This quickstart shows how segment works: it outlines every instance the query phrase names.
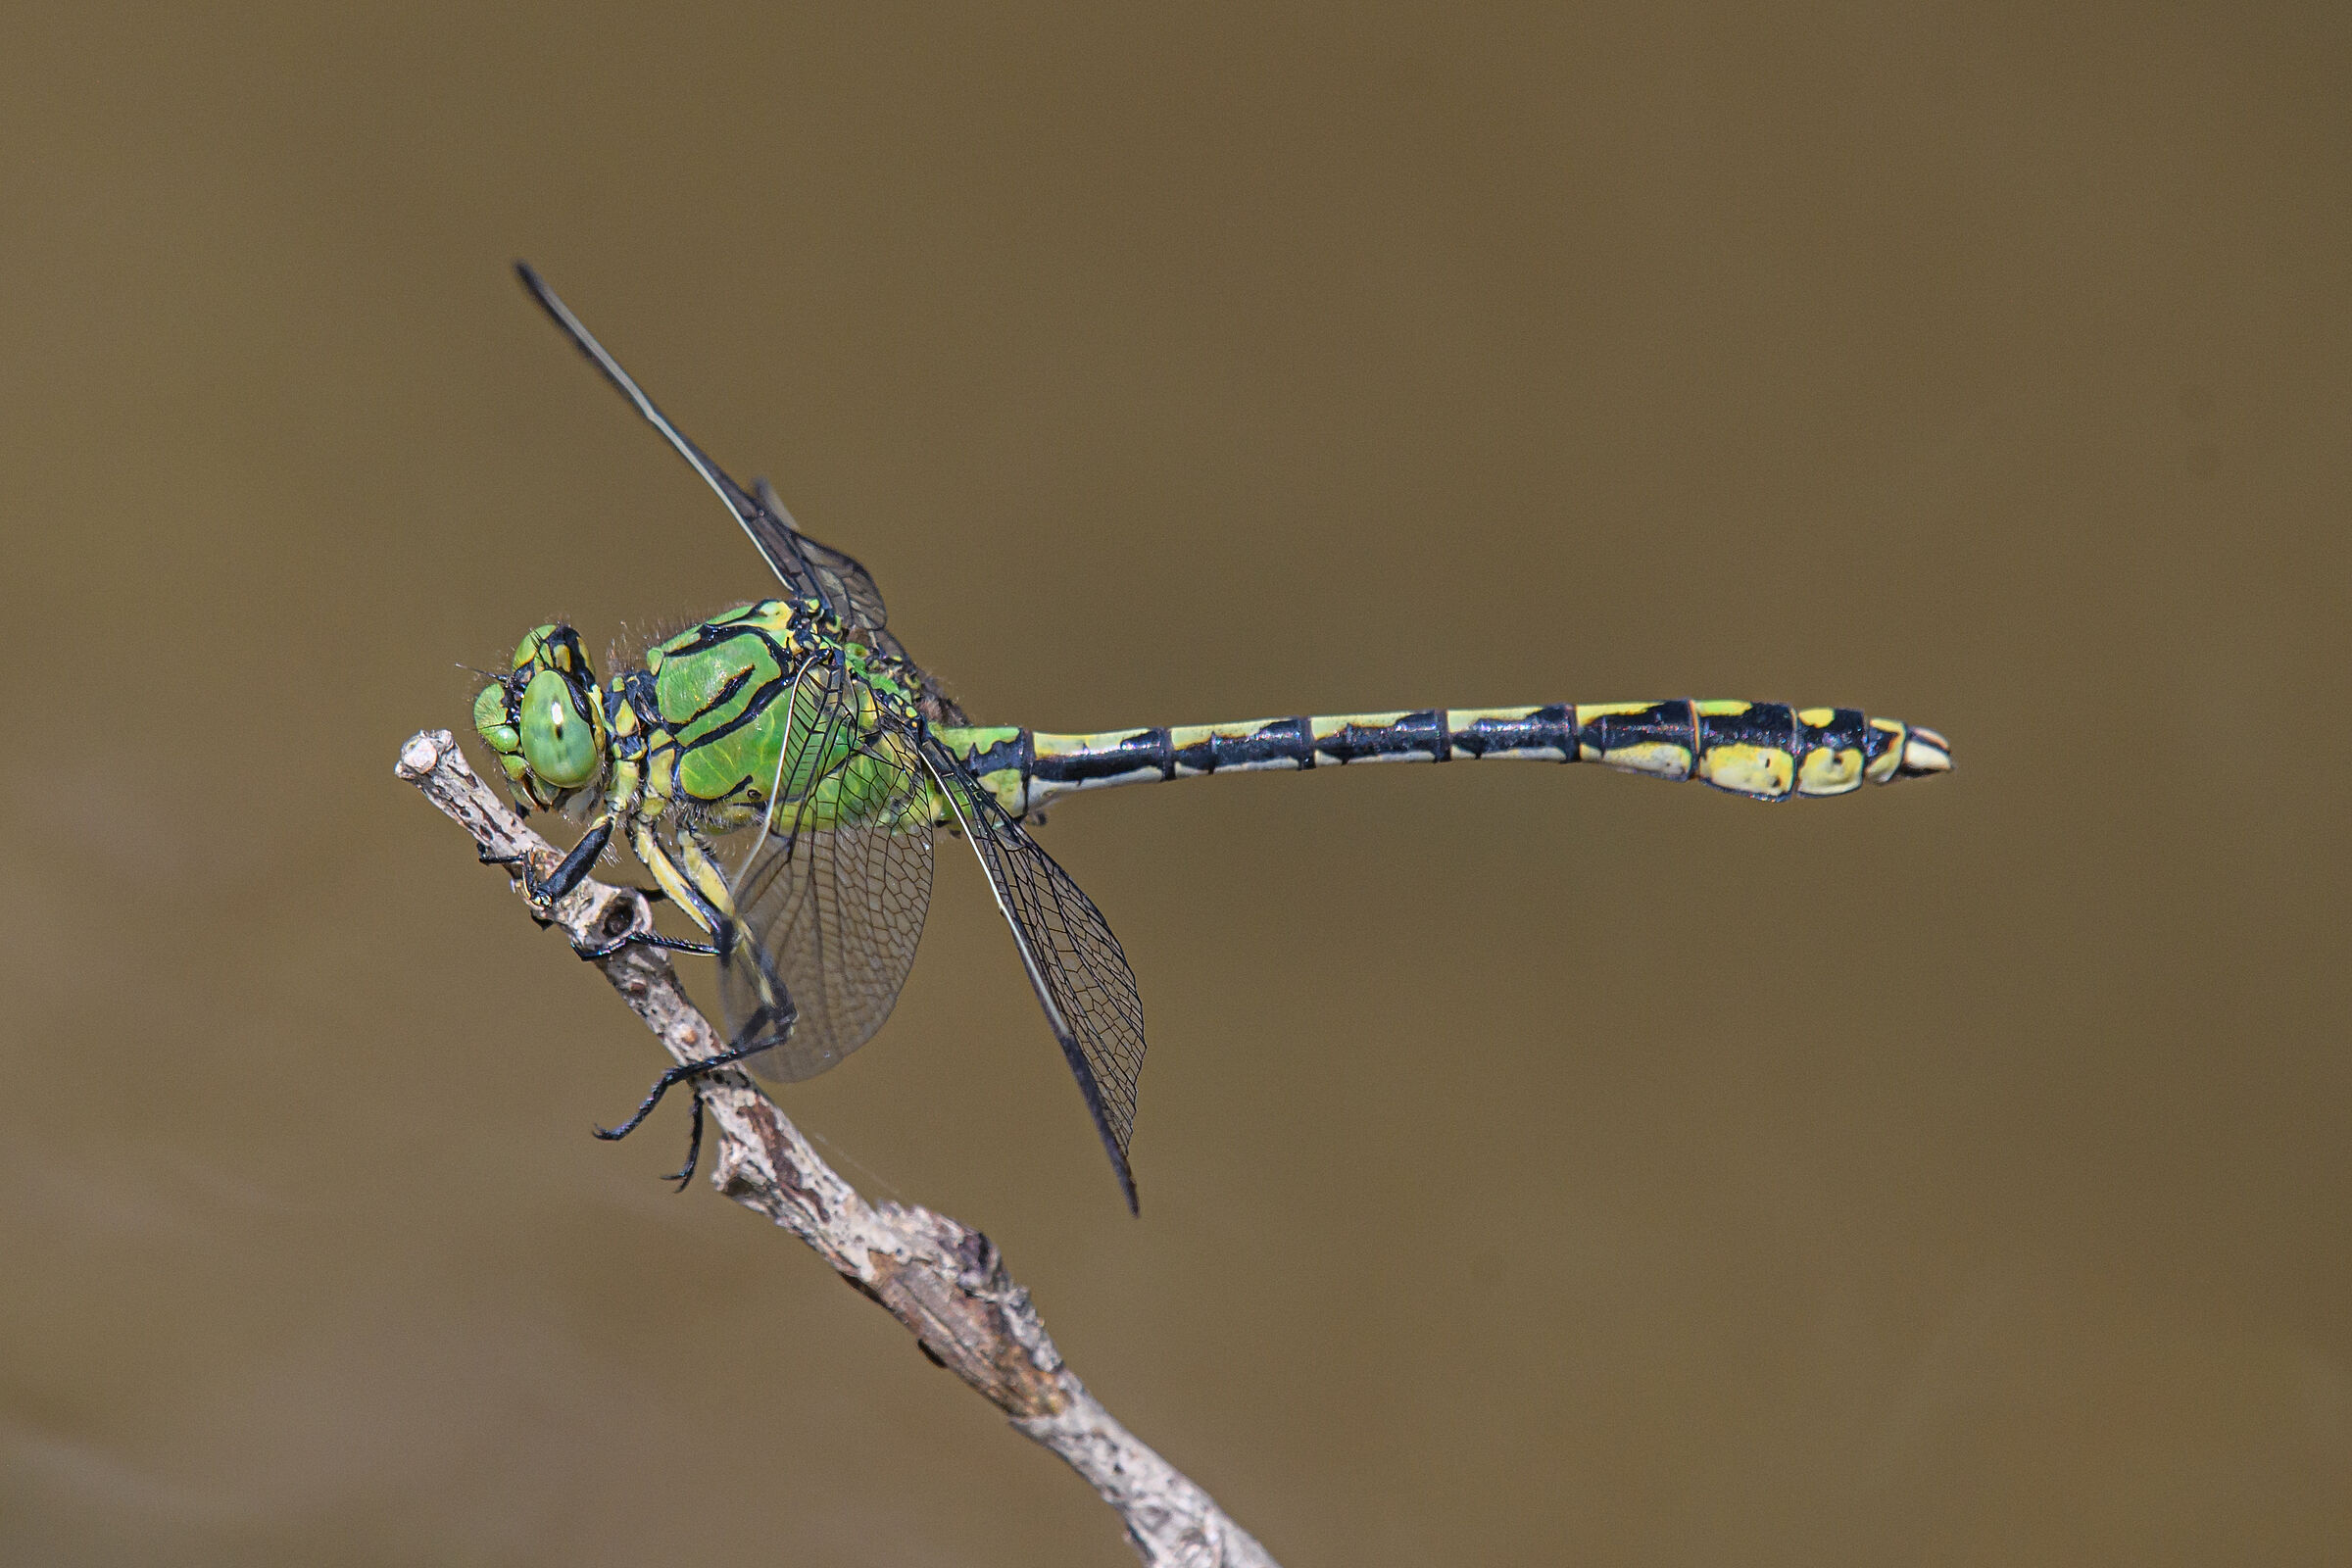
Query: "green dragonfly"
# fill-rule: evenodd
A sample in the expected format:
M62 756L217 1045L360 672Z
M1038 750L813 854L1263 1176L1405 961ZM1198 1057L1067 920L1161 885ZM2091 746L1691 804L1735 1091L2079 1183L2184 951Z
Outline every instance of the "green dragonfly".
M1045 805L1074 792L1232 771L1486 759L1586 761L1766 800L1834 795L1950 768L1949 747L1936 731L1844 709L1704 700L1411 710L1067 734L973 724L889 631L883 598L859 563L805 534L763 479L748 492L682 434L527 265L516 265L524 285L557 323L730 509L786 591L728 611L648 648L640 664L599 684L572 627L537 626L474 703L474 723L523 808L584 810L586 832L549 878L520 862L527 893L542 906L572 890L620 833L659 886L710 939L707 944L640 932L588 956L604 956L630 941L717 956L730 1044L720 1054L664 1072L630 1119L597 1135L619 1139L641 1124L670 1088L739 1060L771 1081L797 1082L827 1070L872 1036L891 1011L912 960L930 898L935 833L942 828L971 843L1133 1212L1138 1204L1128 1152L1145 1044L1143 1013L1130 964L1099 908L1023 826ZM695 1091L687 1164L673 1177L683 1187L698 1163L704 1104Z

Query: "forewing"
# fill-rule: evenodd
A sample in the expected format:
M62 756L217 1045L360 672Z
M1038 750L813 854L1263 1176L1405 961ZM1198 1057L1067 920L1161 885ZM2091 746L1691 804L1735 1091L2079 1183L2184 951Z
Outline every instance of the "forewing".
M880 598L861 565L800 535L779 504L772 509L747 492L680 431L527 264L515 263L517 274L535 300L566 335L726 504L782 582L797 596L818 597L855 625L846 599L858 581L874 607L873 627L880 628Z
M857 560L801 532L769 482L763 477L756 480L756 497L760 514L758 521L746 525L769 559L797 544L799 555L811 568L834 611L846 624L879 632L888 622L885 603L869 572ZM888 646L895 653L899 651L894 639Z
M861 687L837 667L827 676L812 673L796 686L791 733L768 824L731 890L748 942L721 964L721 989L731 1029L773 1019L772 995L787 995L798 1018L772 1049L750 1059L756 1072L777 1082L795 1082L826 1071L872 1036L893 1008L919 942L931 890L933 839L926 772L912 736L864 702ZM854 738L847 760L822 768L818 761Z
M1132 1212L1138 1207L1128 1154L1146 1048L1141 1004L1130 965L1099 908L1063 870L940 743L925 737L922 752L976 851L1016 942L1033 986L1088 1105Z

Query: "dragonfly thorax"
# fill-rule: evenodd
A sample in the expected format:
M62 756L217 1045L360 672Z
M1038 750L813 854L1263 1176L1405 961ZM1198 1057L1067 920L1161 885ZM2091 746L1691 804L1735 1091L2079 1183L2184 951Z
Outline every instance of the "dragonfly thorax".
M835 774L878 728L913 726L917 682L902 661L845 636L839 623L806 603L771 599L738 607L649 648L643 671L624 675L628 711L615 714L617 736L625 742L636 729L646 740L642 784L645 808L680 810L722 828L763 811L771 800L799 800Z
M641 664L599 686L574 629L558 623L534 628L517 647L509 673L478 693L473 719L520 804L550 811L602 788L606 813L616 820L679 815L723 832L760 819L780 789L788 799L829 773L878 726L915 726L926 692L921 674L894 650L873 647L810 601L773 599L743 605L663 639L646 650ZM814 770L811 779L795 779L795 770ZM806 736L811 724L834 733Z

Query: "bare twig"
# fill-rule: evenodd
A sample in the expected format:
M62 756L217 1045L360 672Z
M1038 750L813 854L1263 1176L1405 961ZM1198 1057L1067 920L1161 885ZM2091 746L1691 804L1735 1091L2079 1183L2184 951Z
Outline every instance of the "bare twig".
M794 1233L856 1288L899 1318L934 1361L950 1369L1004 1411L1017 1430L1056 1453L1119 1512L1132 1545L1147 1564L1206 1568L1274 1568L1273 1559L1198 1487L1112 1418L1061 1360L1025 1290L1012 1281L987 1236L924 1207L866 1201L816 1154L798 1130L738 1070L722 1069L699 1080L720 1145L712 1180L723 1194ZM395 770L472 836L486 858L530 855L544 875L559 857L469 767L450 731L419 732L403 747ZM716 1054L725 1042L686 997L664 953L633 943L597 966L680 1063ZM651 907L641 893L589 880L540 914L562 929L578 949L596 948L652 925Z

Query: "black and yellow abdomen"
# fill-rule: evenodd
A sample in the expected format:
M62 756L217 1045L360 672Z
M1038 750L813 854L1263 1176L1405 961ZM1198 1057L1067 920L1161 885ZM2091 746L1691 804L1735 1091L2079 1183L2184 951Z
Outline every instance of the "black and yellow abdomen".
M1006 727L940 730L936 732L1010 811L1023 812L1076 791L1234 771L1317 768L1367 762L1511 760L1589 762L1673 780L1695 778L1730 792L1764 800L1840 795L1862 786L1949 769L1949 750L1939 733L1852 710L1718 700L1678 699L1660 702L1298 716L1247 722L1061 735Z

